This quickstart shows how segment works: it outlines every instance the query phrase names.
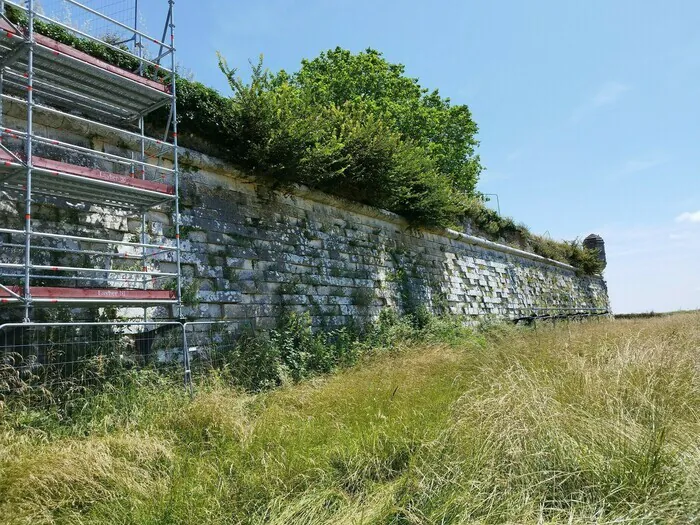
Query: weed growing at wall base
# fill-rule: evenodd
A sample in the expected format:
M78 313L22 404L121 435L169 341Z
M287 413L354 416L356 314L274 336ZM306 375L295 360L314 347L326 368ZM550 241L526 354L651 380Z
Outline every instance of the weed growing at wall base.
M384 309L377 322L364 326L346 326L330 330L312 331L312 318L308 312L302 314L291 312L281 317L276 329L268 331L256 331L249 328L233 345L222 345L222 350L210 355L207 362L217 370L216 379L252 392L257 392L280 386L296 383L308 378L350 367L365 357L389 351L398 346L417 341L458 339L471 337L472 333L458 318L433 317L425 313L420 316L409 315L401 317L394 310ZM196 373L198 367L196 361L192 366Z

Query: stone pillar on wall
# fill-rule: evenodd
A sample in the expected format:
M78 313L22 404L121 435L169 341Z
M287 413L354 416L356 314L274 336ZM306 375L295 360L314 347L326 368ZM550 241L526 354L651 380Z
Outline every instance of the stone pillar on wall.
M596 251L600 260L603 264L603 269L607 264L605 249L605 243L602 237L596 234L591 234L584 239L583 244L584 248Z

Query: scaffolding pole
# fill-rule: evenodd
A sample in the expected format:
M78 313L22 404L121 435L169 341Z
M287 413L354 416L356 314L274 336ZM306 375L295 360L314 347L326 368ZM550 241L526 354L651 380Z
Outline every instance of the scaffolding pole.
M181 223L179 198L180 194L179 175L178 146L177 98L176 77L175 45L174 0L169 0L169 6L168 19L170 23L170 38L172 82L171 92L172 96L171 115L172 119L173 139L173 167L175 175L175 216L176 242L177 290L177 318L182 319L182 291L181 268L181 246L180 229Z
M25 155L27 168L25 198L25 256L24 279L24 292L25 310L24 321L28 323L31 321L31 283L30 270L32 262L31 257L31 244L32 224L31 220L32 204L32 166L33 146L32 142L33 126L33 79L34 73L33 69L34 49L34 0L27 0L28 18L27 39L28 43L27 90L27 134Z
M137 53L139 57L139 74L143 76L143 47L142 36L138 32L138 0L135 0L134 33L134 40ZM140 153L139 162L144 163L146 158L145 153L145 124L144 117L140 115L139 119L140 143L139 141ZM142 244L146 244L146 210L142 210L141 219L141 240ZM142 271L147 272L147 259L145 250L142 250ZM143 318L144 322L148 322L148 308L144 305L143 312ZM145 291L148 287L148 277L144 274L142 285ZM141 176L145 181L145 170L142 163Z

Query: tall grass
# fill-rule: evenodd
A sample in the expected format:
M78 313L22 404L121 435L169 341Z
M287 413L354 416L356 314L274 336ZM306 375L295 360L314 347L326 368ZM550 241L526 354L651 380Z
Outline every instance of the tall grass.
M605 321L521 330L494 326L476 335L436 321L419 333L402 326L374 339L374 352L350 369L265 393L247 394L213 377L192 401L177 387L148 376L123 395L107 392L65 422L38 412L7 411L0 415L0 522L13 523L533 523L686 523L699 520L700 506L700 313L641 320Z

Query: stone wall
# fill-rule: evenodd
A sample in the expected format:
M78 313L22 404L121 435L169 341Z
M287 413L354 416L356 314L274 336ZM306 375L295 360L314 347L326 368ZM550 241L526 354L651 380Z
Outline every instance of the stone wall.
M283 193L240 173L222 161L193 152L185 152L182 179L182 263L186 304L183 314L191 318L227 319L271 328L284 311L310 311L315 326L334 327L375 317L383 307L394 307L406 313L423 309L436 313L451 312L474 320L487 316L510 319L530 312L533 307L608 308L607 288L602 278L578 276L571 266L454 231L413 230L399 216L301 188ZM141 219L108 212L97 207L63 202L37 203L33 215L38 229L74 235L95 235L117 240L138 240ZM111 151L132 146L81 124L47 119L39 129L44 135ZM148 214L149 243L164 243L173 238L173 213L162 209ZM5 193L0 200L0 223L21 228L24 207ZM153 265L168 273L176 268L171 254L163 253ZM150 312L155 317L172 317L175 313L163 307ZM0 247L0 259L8 261L19 254ZM116 312L122 316L141 316L141 308ZM9 108L5 117L12 125L22 126ZM77 255L52 263L75 265Z

